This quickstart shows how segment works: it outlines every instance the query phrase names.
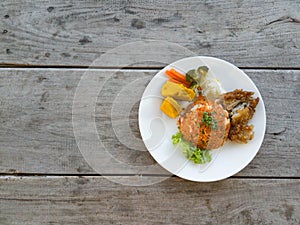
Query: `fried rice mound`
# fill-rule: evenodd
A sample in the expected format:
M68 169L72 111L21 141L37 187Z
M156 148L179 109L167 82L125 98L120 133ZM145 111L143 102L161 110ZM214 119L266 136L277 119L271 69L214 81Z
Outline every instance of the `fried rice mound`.
M197 100L190 104L187 108L184 114L179 117L178 123L179 129L182 134L183 138L194 145L203 150L208 149L216 149L222 146L227 140L230 127L230 121L228 112L223 108L221 104L214 100L206 100L204 96L199 96Z

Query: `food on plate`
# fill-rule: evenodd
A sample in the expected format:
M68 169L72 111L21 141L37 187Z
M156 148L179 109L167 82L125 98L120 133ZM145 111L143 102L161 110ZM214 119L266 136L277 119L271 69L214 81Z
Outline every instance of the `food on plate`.
M237 89L233 91L225 93L222 97L220 102L224 105L225 109L229 112L230 117L231 125L228 138L232 141L240 143L246 143L250 140L252 140L254 136L253 125L248 125L248 123L252 118L255 112L255 109L259 101L259 98L253 98L254 92L243 91L242 89Z
M239 89L226 93L218 79L211 74L207 66L201 66L196 69L188 71L185 76L174 69L165 70L165 72L169 79L162 87L161 92L162 96L166 97L162 104L160 109L167 115L172 118L179 117L177 123L179 131L171 137L173 144L180 145L186 158L197 164L203 164L211 161L211 155L210 150L217 149L224 145L228 139L234 142L241 143L247 143L254 138L254 126L248 124L255 112L255 110L260 98L253 98L254 92L246 91ZM187 101L191 102L184 111L182 107L176 100Z
M165 71L165 74L169 77L169 81L176 83L178 83L184 85L186 87L190 87L191 83L192 82L189 82L186 78L186 76L182 74L173 68L170 69Z
M186 87L182 84L175 83L170 81L166 81L166 82L161 89L161 95L165 97L171 97L178 100L191 101L194 99L196 94L195 93L192 89Z
M213 100L206 100L203 96L199 96L199 98L188 106L184 114L180 116L178 122L179 130L185 140L189 142L193 145L203 150L209 149L215 149L221 147L225 143L227 139L230 126L229 113L224 109L223 109L222 105Z
M221 85L219 80L216 78L210 73L208 73L209 69L207 66L200 66L195 71L195 69L188 71L186 75L186 79L191 82L191 86L194 87L201 87L201 94L205 96L208 99L214 99L218 98L221 94L225 92Z
M207 77L203 78L201 84L200 82L200 86L202 89L202 94L208 99L214 99L219 98L221 94L225 92L222 88L220 83L218 79L206 76Z
M203 78L207 76L209 68L206 66L202 66L198 67L198 69L193 69L187 72L186 75L186 80L191 82L193 86L194 85L196 84L200 85L200 84L203 80Z
M166 71L166 74L170 77L168 81L166 81L166 82L161 89L161 95L165 97L165 98L160 108L165 114L172 118L176 118L180 113L183 109L181 106L176 100L188 101L192 101L195 97L196 93L191 89L187 87L191 84L185 80L185 76L181 74L177 71L173 69L171 69Z
M180 113L183 109L178 102L171 97L166 97L161 105L160 109L167 115L172 118L176 118Z
M211 155L209 151L210 150L203 150L193 145L189 142L184 139L181 133L182 132L178 132L172 136L172 141L174 145L179 145L182 149L184 154L187 159L192 161L196 164L202 164L210 162L212 159Z

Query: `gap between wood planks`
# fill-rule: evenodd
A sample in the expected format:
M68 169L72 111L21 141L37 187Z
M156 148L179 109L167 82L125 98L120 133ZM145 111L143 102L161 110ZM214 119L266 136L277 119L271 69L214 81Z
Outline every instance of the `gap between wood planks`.
M153 177L178 177L175 175L153 174L141 174L143 175L137 174L99 174L95 173L85 174L75 174L69 173L63 174L49 173L0 173L0 179L4 177L55 177L93 177L112 176L110 177L119 176L126 177L126 176L130 177L134 176ZM226 179L281 179L279 180L290 179L299 180L300 178L300 177L286 176L281 177L273 176L233 176Z
M145 70L159 70L164 68L165 67L157 66L153 66L149 67L145 66L136 66L120 67L106 66L96 67L90 66L70 65L34 65L14 64L0 64L0 69L74 69L78 70L85 69L124 69ZM248 70L246 69L253 70L300 70L300 67L237 67L243 70Z

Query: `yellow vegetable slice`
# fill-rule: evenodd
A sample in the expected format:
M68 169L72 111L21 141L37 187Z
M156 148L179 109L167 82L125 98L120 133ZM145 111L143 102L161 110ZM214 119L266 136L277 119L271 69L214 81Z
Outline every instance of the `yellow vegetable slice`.
M166 97L163 102L160 108L165 114L172 118L176 118L180 113L183 109L182 108L177 102L177 101L172 98L172 97Z
M163 86L161 90L161 92L162 96L167 97L171 97L178 100L191 101L195 98L195 93L192 89L188 88L181 84L178 84L173 82L167 81Z

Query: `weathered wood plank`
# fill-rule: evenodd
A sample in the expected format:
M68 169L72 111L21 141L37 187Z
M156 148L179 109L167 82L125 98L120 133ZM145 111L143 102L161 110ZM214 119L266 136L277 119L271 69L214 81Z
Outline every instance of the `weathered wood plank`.
M299 15L300 7L300 0L283 1L279 0L265 1L233 1L219 0L203 1L181 0L171 1L167 0L153 1L73 1L50 1L42 0L15 1L3 0L0 5L1 26L0 39L0 64L60 65L77 66L88 66L101 55L120 45L147 39L165 41L178 44L192 51L197 55L207 55L222 58L242 67L299 67L298 57L300 53L300 19ZM111 57L106 58L98 62L97 66L117 66L123 62L135 62L147 55L152 55L154 59L158 54L161 59L141 63L145 66L159 66L191 54L179 48L172 49L159 47L143 50L138 47L111 53Z
M0 177L0 224L112 224L300 224L300 197L299 193L300 181L296 180L283 179L278 180L274 179L231 179L202 185L198 183L188 182L174 177L154 185L145 187L122 186L111 182L102 177ZM131 179L131 177L122 177L121 179Z
M52 173L75 174L95 173L84 160L77 146L74 136L72 124L72 105L76 88L82 75L89 70L47 69L1 69L0 74L0 169L1 173ZM265 102L267 113L267 129L265 139L259 153L251 163L238 176L282 176L299 177L300 142L298 133L300 124L299 109L300 71L274 70L246 70L247 74L252 78L260 90ZM91 70L91 78L86 85L91 90L105 84L99 94L95 111L95 118L99 136L103 143L98 152L108 150L112 156L121 161L134 166L152 165L154 161L145 148L140 138L137 119L138 111L138 101L141 96L145 86L157 71L152 70ZM113 108L117 98L127 86L132 90L126 92L127 98L123 99L121 106L127 106L133 99L134 103L129 116L129 127L121 129L112 125L112 118L124 119L126 109L116 112ZM131 170L118 170L113 163L108 163L105 174L163 174L164 170L158 168L148 171L135 169ZM89 140L82 138L93 146L98 142L96 138ZM127 137L128 142L125 141L119 137ZM85 98L84 103L88 104L90 100ZM82 110L78 115L85 114ZM132 132L130 136L127 131ZM85 113L89 115L94 113Z

